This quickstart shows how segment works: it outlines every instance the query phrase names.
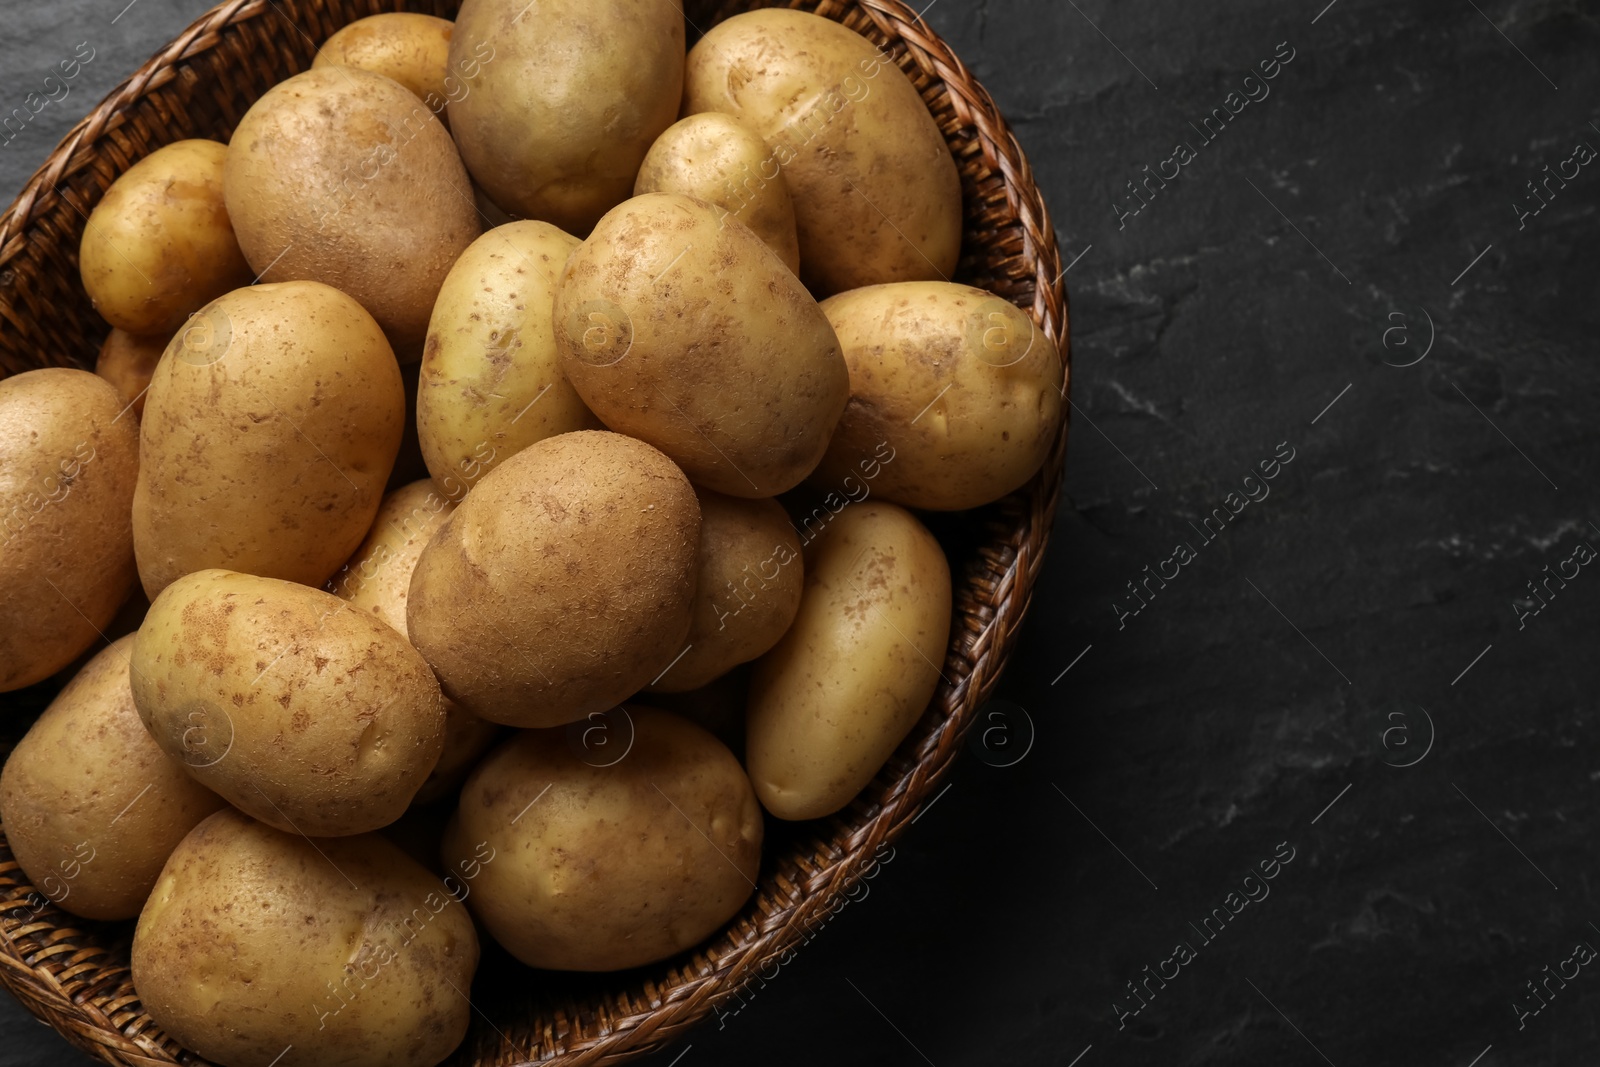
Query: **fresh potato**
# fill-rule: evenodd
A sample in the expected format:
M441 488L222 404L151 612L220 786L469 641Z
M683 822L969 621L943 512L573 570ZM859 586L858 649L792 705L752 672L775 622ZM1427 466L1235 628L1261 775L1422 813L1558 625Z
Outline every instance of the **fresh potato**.
M358 609L369 612L403 636L407 635L406 607L411 577L423 548L456 507L436 491L429 480L421 480L386 495L367 538L338 575L328 581L327 590ZM432 771L412 802L416 804L432 803L460 785L475 760L488 748L499 732L498 727L475 717L446 698L444 748Z
M406 407L399 369L378 325L351 297L317 282L291 282L238 289L214 301L174 338L152 379L140 432L142 464L133 504L133 533L141 581L151 599L182 574L214 566L319 586L350 556L371 524L399 446Z
M169 341L167 336L147 337L136 336L114 327L100 349L95 366L95 373L110 382L122 396L136 419L142 418L146 391L155 368Z
M817 293L826 295L877 283L950 277L958 261L963 226L960 179L950 151L915 86L885 53L842 24L807 12L773 8L738 14L713 27L690 52L685 79L684 113L721 112L735 117L767 142L787 184L796 216L803 277Z
M659 692L682 692L702 687L738 665L764 654L785 634L799 608L804 578L800 539L782 506L772 500L744 500L698 489L701 516L694 617L684 650L673 664L649 689Z
M691 625L700 513L692 488L680 470L650 445L612 432L582 431L543 440L509 458L478 483L422 551L413 575L407 608L409 637L438 674L445 695L484 720L522 727L558 726L610 708L644 686L670 665Z
M163 752L184 764L192 776L248 814L277 828L316 836L342 836L377 829L402 815L438 760L444 741L444 715L438 685L422 656L387 624L327 593L295 583L215 569L192 573L172 583L156 598L134 640L131 667L133 696L141 718Z
M740 498L768 497L792 488L817 465L847 399L848 377L835 336L815 301L771 249L743 225L723 225L711 205L679 195L654 193L632 198L606 215L568 261L555 295L556 340L568 378L592 411L613 429L651 443L677 462L695 483Z
M636 173L652 141L677 117L683 81L686 20L676 0L542 0L531 10L525 0L463 0L449 54L457 67L489 49L465 93L450 98L448 109L453 132L469 172L495 203L515 216L548 221L572 234L585 235L603 213L629 196Z
M624 756L599 758L573 739L573 730L527 731L493 751L470 777L442 845L446 866L460 866L481 841L492 841L499 859L483 866L467 903L487 931L511 954L533 967L574 971L620 970L662 960L703 940L739 911L754 889L763 832L761 812L749 783L732 752L698 726L656 709L629 705L613 714L618 744L632 741Z
M81 278L93 305L111 325L137 335L172 335L194 311L227 291L249 284L254 275L235 237L223 193L225 146L213 140L182 140L156 150L121 174L110 186L88 218L79 253Z
M745 224L773 249L792 273L799 273L799 250L794 207L776 157L763 140L731 116L713 112L705 112L680 120L660 135L647 154L634 183L634 195L652 192L678 193L703 200L723 209L723 220L731 217Z
M345 66L364 69L390 78L414 93L443 121L448 92L449 52L453 22L430 15L405 12L386 12L356 20L333 34L325 41L313 60L312 67Z
M126 919L138 915L169 854L197 823L224 805L224 800L195 782L161 751L145 730L133 702L128 667L131 634L112 643L91 660L58 695L12 751L0 776L0 810L9 847L30 881L57 907L91 919Z
M475 482L505 458L539 440L570 431L603 428L567 380L556 349L551 307L556 280L578 240L547 223L525 220L494 228L476 240L454 265L441 288L430 320L418 397L418 433L428 469L443 495L458 501Z
M831 298L821 305L839 337L851 377L851 399L812 481L819 488L837 487L854 474L861 461L888 441L895 457L872 483L872 492L883 499L927 510L963 510L989 503L1021 487L1040 468L1056 439L1063 410L1063 366L1055 345L1024 311L993 294L972 287L941 282L908 282L860 288Z
M418 359L433 302L450 267L481 230L468 178L446 129L417 97L392 79L359 68L330 66L303 72L273 86L245 113L228 147L223 189L241 248L266 281L311 280L333 285L359 301L379 323L400 359Z
M923 713L936 688L949 636L952 605L951 575L941 546L913 516L895 505L870 501L846 507L808 548L806 582L798 617L779 644L757 663L749 696L746 761L758 798L772 815L789 820L820 818L842 809L876 774Z
M174 851L138 921L131 948L131 972L144 1008L167 1035L210 1061L235 1067L307 1063L362 1067L434 1067L461 1043L473 1012L468 997L480 952L471 917L443 883L386 839L375 835L315 841L266 826L226 809L201 822Z
M90 648L134 587L134 543L128 520L140 458L137 420L121 416L126 404L111 384L87 371L48 367L0 379L0 597L0 692L21 688L49 677Z

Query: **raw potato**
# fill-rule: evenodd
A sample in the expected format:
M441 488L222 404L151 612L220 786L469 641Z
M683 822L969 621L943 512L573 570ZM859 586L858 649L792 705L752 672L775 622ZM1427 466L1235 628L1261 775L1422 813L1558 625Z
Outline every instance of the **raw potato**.
M147 337L136 336L114 327L101 347L95 366L95 373L110 382L122 396L136 419L142 418L146 391L155 368L170 341L167 336Z
M183 140L160 148L125 171L110 186L88 218L79 253L82 282L95 307L111 325L137 335L172 335L194 311L227 291L250 283L253 274L235 236L224 201L223 176L226 147L214 140Z
M146 731L132 700L128 664L132 641L131 634L108 645L71 680L13 749L0 776L0 809L9 846L30 882L57 907L87 918L113 920L137 916L170 853L197 823L224 805L224 800L195 782L162 752Z
M918 91L889 57L856 32L827 18L786 8L741 13L713 27L690 52L685 79L684 113L721 112L733 116L766 141L786 181L796 214L803 279L822 296L877 283L950 277L958 261L963 224L960 180L952 155Z
M613 429L651 443L677 462L695 483L740 498L770 497L793 487L816 467L848 397L848 375L834 333L813 298L764 242L743 225L724 225L711 205L676 194L653 193L630 199L606 215L568 261L554 299L556 337L568 378L592 411Z
M435 671L447 696L484 720L522 727L556 727L611 708L652 681L680 650L691 623L700 514L692 488L680 469L644 442L610 432L582 431L540 441L502 463L476 486L424 549L412 577L408 607L409 637Z
M569 383L556 350L551 308L555 285L567 258L580 241L545 222L521 221L494 228L470 245L448 274L435 303L424 352L417 408L418 434L430 474L444 495L456 501L496 464L538 440L571 431L603 428Z
M145 1009L166 1034L208 1060L235 1067L306 1063L362 1067L434 1067L462 1042L473 1011L467 998L480 955L477 937L467 911L436 877L377 834L315 842L262 825L226 809L203 821L174 851L139 919L131 950L132 976Z
M430 15L402 12L386 12L356 20L330 36L322 45L312 63L312 69L339 65L360 68L391 78L415 94L443 121L446 106L449 53L453 22Z
M450 266L481 230L468 178L447 130L417 97L392 79L353 67L323 67L292 76L267 91L244 115L229 145L224 175L225 196L244 255L265 281L314 280L336 287L359 301L381 325L399 359L417 360L433 303Z
M585 235L603 213L629 196L637 171L651 143L676 117L682 96L686 20L676 0L542 0L530 11L525 0L463 0L450 52L453 65L488 45L494 60L484 61L468 92L448 103L451 126L467 169L494 202L512 215L548 221L572 234Z
M49 677L90 648L132 590L136 575L129 515L138 469L138 426L134 417L118 418L126 405L113 386L87 371L48 367L0 379L0 692L18 689Z
M386 495L365 541L338 575L328 581L328 592L381 620L403 636L407 634L406 609L411 577L423 548L456 507L436 491L430 481L422 479ZM439 799L459 785L477 758L490 746L500 730L445 698L445 739L442 754L412 803L425 804Z
M221 570L205 570L180 578L155 599L134 641L131 671L134 700L147 729L167 755L182 763L193 777L253 817L284 830L316 836L343 836L377 829L400 817L437 762L444 741L444 714L438 685L422 656L384 622L327 593L298 584Z
M847 506L809 548L805 589L798 617L781 642L756 665L749 696L746 763L757 794L770 814L789 820L820 818L842 809L876 774L923 713L936 688L949 637L952 603L950 571L940 544L912 515L896 505L871 501Z
M733 218L749 227L776 252L792 273L799 273L799 250L794 207L777 160L764 141L731 116L705 111L681 120L663 132L651 147L635 180L634 195L655 192L678 193L709 202L725 211L724 219Z
M447 867L459 865L481 841L493 841L499 856L473 882L469 906L490 934L515 957L534 967L575 971L617 970L656 962L699 943L735 915L754 890L763 832L762 812L734 754L700 727L656 709L630 705L615 714L617 731L632 733L625 757L600 759L571 740L572 730L523 732L490 754L469 779L442 848Z
M999 297L974 287L940 282L910 282L861 288L829 299L821 304L840 341L851 376L851 399L812 482L820 488L838 487L882 442L891 442L895 457L872 483L872 492L883 499L927 510L962 510L981 506L1020 488L1040 468L1055 441L1062 417L1063 367L1055 345L1025 312Z
M319 282L295 282L238 289L210 304L174 339L152 378L140 431L142 467L133 503L133 528L141 581L151 599L182 574L214 566L319 586L351 555L373 520L400 443L406 404L399 369L378 325L352 298Z
M699 489L701 520L694 615L685 650L662 677L648 688L656 692L682 692L703 687L737 665L757 658L777 643L792 622L799 607L804 578L800 539L782 506L772 500L743 500Z

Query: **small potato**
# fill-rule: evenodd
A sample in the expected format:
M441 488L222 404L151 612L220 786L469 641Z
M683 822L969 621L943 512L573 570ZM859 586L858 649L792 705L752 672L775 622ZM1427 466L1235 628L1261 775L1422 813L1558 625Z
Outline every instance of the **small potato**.
M813 298L766 244L743 225L724 226L710 204L675 194L652 193L630 199L606 215L568 261L555 295L556 340L567 376L591 410L613 429L648 442L677 462L697 485L744 498L770 497L793 487L819 463L848 395L848 375L831 328Z
M444 742L444 715L438 685L423 658L389 625L327 593L294 583L219 570L204 570L176 580L155 599L134 641L131 668L133 695L141 718L159 746L198 780L248 814L278 828L314 836L343 836L377 829L400 817L437 762Z
M989 503L1023 486L1042 465L1057 437L1063 408L1063 367L1055 345L1026 313L996 295L972 287L941 282L909 282L856 289L821 304L839 338L851 374L851 397L824 459L810 479L819 488L836 488L885 442L891 442L895 457L872 483L872 492L883 499L926 510L963 510Z
M769 145L794 203L803 277L815 293L827 295L871 284L950 277L958 262L962 231L962 193L955 161L919 91L893 61L865 38L838 22L803 11L773 8L738 14L711 28L688 55L683 113L722 112L742 122Z
M330 66L356 67L389 77L414 93L443 121L447 98L448 56L453 27L452 21L428 15L404 12L386 12L356 20L336 32L325 41L313 60L312 69Z
M137 335L172 335L192 313L225 292L249 284L254 275L236 239L222 192L226 146L212 140L183 140L162 147L129 168L114 181L89 216L79 251L82 282L96 309L113 326Z
M133 532L141 581L152 600L172 579L214 566L319 586L349 557L371 525L400 444L406 405L399 367L378 325L351 297L318 282L291 282L238 289L214 301L174 338L152 379L140 428L142 465L133 504Z
M93 645L135 585L133 542L129 517L139 463L138 425L133 416L120 417L127 405L110 383L84 370L48 367L0 379L0 693L41 681L68 665Z
M229 808L198 825L173 852L139 919L131 947L131 972L144 1008L167 1035L208 1060L233 1067L267 1067L299 1063L365 1067L434 1067L461 1043L473 1012L468 996L479 959L479 944L469 914L440 880L378 834L318 841L264 826Z
M0 776L0 811L11 850L31 882L57 907L88 918L114 920L137 916L170 853L198 822L225 805L220 797L195 782L161 751L146 731L133 702L128 667L132 635L109 644L72 679L13 749Z
M491 229L468 247L446 277L434 307L424 352L417 410L418 435L431 477L446 497L456 501L496 464L536 441L565 432L605 428L582 402L561 367L552 319L552 295L560 272L578 240L545 222L522 221Z
M534 967L573 971L619 970L659 961L702 941L738 912L754 890L764 825L751 785L731 752L698 726L656 709L629 705L606 717L619 736L609 744L631 744L622 755L583 746L572 729L524 731L490 754L469 779L442 845L446 867L460 868L481 841L493 842L499 859L484 865L473 883L468 905L490 934L516 958Z
M732 217L750 228L775 251L792 273L799 273L799 248L793 204L777 160L764 141L731 116L714 112L703 112L678 121L659 136L646 156L634 184L634 195L655 192L677 193L703 200L723 209L723 222Z
M952 603L950 571L941 546L911 514L892 504L870 501L846 507L808 548L806 584L797 619L780 643L756 664L749 697L746 761L757 795L770 814L789 820L820 818L840 810L872 779L924 712L937 687L949 637Z
M671 664L690 628L700 516L693 490L681 471L659 452L634 438L608 432L582 431L545 439L514 455L480 481L423 550L412 578L407 608L409 636L437 673L445 695L484 720L522 727L554 727L605 711L645 686Z
M654 692L682 692L700 688L735 667L768 651L790 626L799 608L804 578L800 539L782 506L773 500L743 500L697 489L701 513L694 618L683 653L649 689Z
M139 337L113 327L101 348L94 369L96 374L110 382L118 391L131 408L134 419L142 418L146 391L155 368L169 341L167 336Z

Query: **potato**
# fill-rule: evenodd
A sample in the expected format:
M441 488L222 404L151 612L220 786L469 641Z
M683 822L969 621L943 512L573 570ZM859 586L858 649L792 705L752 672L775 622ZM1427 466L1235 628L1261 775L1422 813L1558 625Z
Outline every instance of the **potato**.
M450 99L448 113L461 156L474 179L497 205L513 215L547 221L572 234L585 235L603 213L629 196L636 173L652 141L678 116L685 56L685 19L676 0L541 0L531 10L525 0L464 0L458 14L450 55L453 66L489 50L467 92Z
M950 277L958 262L962 229L961 183L950 151L916 88L891 59L859 34L832 20L796 10L767 9L736 15L712 28L688 55L683 113L722 112L735 117L767 142L787 184L796 216L803 277L815 292L826 295L877 283Z
M782 260L792 273L799 273L799 251L794 209L781 169L765 142L731 116L705 111L679 121L662 133L650 148L634 183L634 195L652 192L678 193L709 202L752 229Z
M371 524L399 446L406 407L399 369L378 325L351 297L318 282L292 282L239 289L214 301L174 338L152 379L140 432L142 465L133 503L133 533L141 581L152 600L171 580L196 570L214 566L319 586L350 556Z
M603 428L567 380L556 349L551 307L555 283L567 258L580 242L546 222L522 221L494 228L471 244L448 274L434 307L425 347L418 397L418 433L428 469L444 495L457 502L494 465L536 441L570 431Z
M660 692L682 692L700 688L735 667L768 651L790 626L799 607L803 582L800 539L782 506L772 500L742 500L699 489L701 519L693 622L683 652L649 690Z
M361 1067L434 1067L462 1041L473 1011L468 996L480 953L469 914L437 878L378 835L315 841L256 823L235 811L223 810L198 825L174 851L138 921L131 948L131 972L144 1008L167 1035L210 1061L237 1067L308 1063Z
M487 931L514 956L531 966L568 971L618 970L659 961L698 943L735 915L754 890L763 832L761 812L749 783L732 752L699 727L662 711L630 705L612 716L632 746L619 758L597 759L573 741L572 730L525 731L491 753L469 779L442 845L446 866L462 864L480 841L492 841L499 859L483 866L467 904Z
M1063 367L1055 345L1025 312L1000 297L972 287L941 282L908 282L857 289L828 299L822 306L839 337L851 377L851 397L823 460L810 479L820 488L838 487L857 470L861 460L889 441L895 457L871 484L874 495L912 507L931 510L963 510L989 503L1021 487L1039 469L1054 444L1062 416Z
M244 115L229 145L224 174L224 193L244 255L265 281L312 280L332 285L358 300L380 324L400 359L418 359L433 302L450 267L481 230L468 178L446 129L416 96L388 77L355 68L330 66L302 72L267 90Z
M331 66L356 67L389 77L416 95L443 121L447 98L448 54L454 23L431 15L402 12L386 12L356 20L331 35L322 45L312 62L313 69Z
M403 636L407 634L406 607L411 578L422 549L454 510L454 505L437 492L430 481L421 480L386 495L367 538L338 575L328 581L327 590L358 609L372 614ZM446 698L444 702L445 736L443 752L412 803L423 804L439 799L459 785L479 755L485 751L500 732L496 726L477 718Z
M430 773L444 746L444 715L438 685L420 654L387 624L325 592L289 582L211 568L172 582L155 600L134 640L131 666L133 696L142 720L159 746L198 780L250 815L280 829L316 836L342 836L376 829L400 817Z
M129 515L138 468L138 426L133 416L121 417L126 404L109 383L84 370L48 367L0 379L0 601L0 692L18 689L49 677L88 650L134 588L135 570Z
M939 543L912 515L895 505L870 501L846 507L808 548L806 582L798 617L779 644L756 664L748 705L746 763L757 794L767 811L786 820L820 818L842 809L876 774L923 713L939 682L950 630L952 595L949 567Z
M445 695L484 720L522 727L556 726L607 710L658 677L680 650L691 623L700 514L692 489L681 471L651 446L615 433L583 431L546 439L509 458L478 483L422 552L413 575L407 608L409 637L436 671Z
M129 678L130 634L104 648L70 681L11 752L0 775L0 810L11 851L30 881L57 907L91 919L125 919L137 916L171 851L197 823L224 805L223 799L196 783L161 751L145 730L133 702Z
M677 462L695 483L732 496L770 497L795 486L819 461L847 398L848 375L834 334L811 295L752 231L740 224L724 224L710 205L680 195L655 193L633 198L606 215L568 261L555 295L556 340L568 378L589 407L611 428L649 442Z
M79 251L80 271L84 287L97 310L112 326L137 335L172 335L194 311L227 291L249 284L254 275L235 237L223 193L225 146L213 140L181 140L158 149L123 172L110 186L88 218Z
M146 391L155 368L169 341L167 336L141 337L113 327L100 349L94 370L96 374L110 382L124 399L136 420L142 417Z

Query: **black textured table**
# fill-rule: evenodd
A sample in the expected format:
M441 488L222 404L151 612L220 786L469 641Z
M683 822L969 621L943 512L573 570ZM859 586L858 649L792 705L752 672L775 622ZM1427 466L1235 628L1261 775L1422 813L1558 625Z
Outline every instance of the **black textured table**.
M1592 428L1600 396L1600 14L1582 0L1471 0L1108 4L1103 0L935 0L926 14L997 97L1030 154L1070 261L1075 411L1065 497L1032 618L984 735L869 888L740 1009L649 1064L1072 1065L1237 1063L1561 1067L1600 1059L1600 930L1591 832L1600 791L1597 625L1600 602L1600 445ZM8 11L0 105L20 107L62 60L94 55L0 150L0 185L15 191L73 121L205 6L178 0L69 0ZM7 999L0 1003L0 1060L7 1064L87 1062Z

